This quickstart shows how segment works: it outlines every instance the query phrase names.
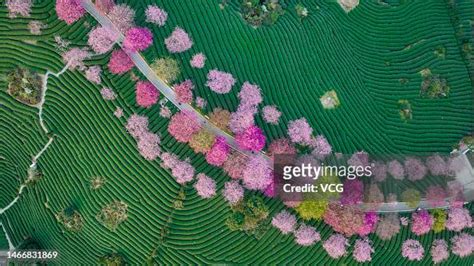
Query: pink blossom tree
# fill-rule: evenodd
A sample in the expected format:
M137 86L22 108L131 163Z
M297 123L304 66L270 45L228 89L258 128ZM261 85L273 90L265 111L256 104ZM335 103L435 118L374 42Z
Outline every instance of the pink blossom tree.
M254 108L263 101L263 99L261 95L261 90L258 85L252 84L246 81L243 85L238 95L240 102L239 108L247 109L248 108Z
M139 136L137 145L139 150L139 152L145 159L150 160L154 160L160 155L161 151L159 144L160 144L160 139L158 135L148 132L147 132Z
M166 22L168 17L168 13L162 9L155 5L148 5L147 9L145 11L146 18L146 22L152 23L157 25L161 27L162 26L164 26Z
M195 172L194 167L188 162L179 160L177 156L173 154L169 153L163 153L161 156L162 162L161 166L166 169L170 169L172 176L176 178L177 183L181 184L185 184L193 179Z
M327 240L323 242L323 248L325 249L329 256L335 259L341 258L347 254L347 247L349 246L349 242L343 235L339 234L332 234Z
M6 0L6 4L9 14L8 13L9 18L15 18L18 16L29 17L31 12L32 0Z
M418 159L414 158L407 158L404 163L406 173L409 180L414 181L420 180L424 178L424 177L427 173L427 169L425 165Z
M85 70L85 75L87 80L91 81L93 83L97 84L101 84L101 79L100 75L102 71L103 70L99 67L101 66L91 66Z
M256 126L251 126L245 130L241 133L238 133L235 138L237 144L240 149L245 150L258 152L262 150L264 148L265 144L266 138L264 135L262 130Z
M206 56L202 53L197 53L199 54L195 54L190 61L190 65L194 68L196 68L200 69L204 67L206 60Z
M282 234L287 234L292 232L295 230L296 224L297 221L295 216L284 210L283 210L272 218L272 220L271 224L276 228L280 230Z
M353 180L346 180L344 183L344 189L341 195L340 199L340 203L346 205L353 205L362 203L362 202L364 195L364 186L363 182L359 179L355 179Z
M135 114L131 115L127 121L126 128L129 133L135 138L138 138L148 131L148 118L144 116L143 116Z
M433 155L429 157L428 157L426 161L426 164L430 173L435 176L443 176L448 174L448 165L446 161L439 155Z
M122 108L119 107L118 106L114 112L114 116L118 118L119 118L123 117L124 113Z
M459 208L453 208L449 209L448 213L448 217L446 221L446 227L447 229L452 231L459 232L465 228L469 228L473 226L472 218L470 215L469 210L461 207Z
M85 70L85 66L83 61L90 58L91 55L87 48L71 48L71 49L67 51L62 55L63 61L65 61L69 66L68 68L72 70L77 69L81 70Z
M59 19L64 21L69 25L75 22L81 18L86 12L84 8L82 7L81 2L80 0L56 0L56 5L55 7L57 15Z
M112 8L107 15L108 17L117 29L123 33L125 33L134 26L134 22L135 12L131 7L125 4L119 4L112 7Z
M211 148L206 154L206 161L210 164L216 166L220 166L224 164L224 163L227 159L230 152L230 148L227 143L224 137L220 136L217 136L214 143Z
M232 132L237 134L242 132L254 125L254 112L250 109L245 109L243 110L238 110L230 115L229 126L229 127Z
M216 183L213 179L209 177L204 174L201 173L196 176L197 178L197 182L193 185L196 190L198 195L203 198L210 198L216 195Z
M441 239L438 239L433 241L430 252L433 262L436 264L440 263L448 259L449 255L448 245L445 240Z
M241 178L243 174L243 170L244 170L248 160L247 156L245 154L238 152L234 152L230 154L228 158L223 165L223 168L226 173L233 179L239 179Z
M156 88L151 82L147 81L138 81L136 85L136 101L138 105L145 108L149 108L150 107L156 103L159 97L159 92Z
M390 214L383 217L381 218L377 226L376 233L379 238L383 240L389 240L400 231L400 221L397 214Z
M447 198L447 194L445 190L442 186L438 185L432 185L427 188L426 194L426 198L430 205L434 207L439 207L445 204L445 199Z
M108 64L108 67L111 73L116 74L123 74L127 72L133 68L134 67L134 63L133 62L130 58L123 50L119 49L112 52L112 54L110 60Z
M166 106L162 106L160 109L159 115L164 118L170 118L172 114L171 110Z
M272 175L272 171L269 164L262 156L256 155L251 158L248 162L242 174L243 183L246 188L252 190L259 190L264 191L267 187L272 181L273 176Z
M387 166L384 162L380 161L376 161L375 160L374 165L372 168L373 176L374 176L374 180L378 182L382 182L386 179L387 175Z
M395 179L399 180L403 180L405 176L405 170L400 162L396 160L393 160L388 163L388 167L387 170L390 175Z
M354 260L355 260L360 263L369 262L372 260L372 253L374 253L374 249L373 249L369 240L367 239L363 239L365 240L357 239L354 246L353 256Z
M30 21L28 24L28 29L29 29L31 34L36 35L41 35L42 31L42 30L47 28L47 25L39 21L35 20L34 21Z
M292 142L303 145L309 145L311 142L311 138L313 130L304 117L299 119L295 120L289 122L288 127L288 134Z
M89 33L88 40L88 44L91 48L92 50L98 54L102 54L106 53L110 51L117 40L118 38L118 34L111 29L107 27L99 26L94 29Z
M431 215L427 210L419 210L421 211L413 212L412 215L412 223L411 230L415 235L419 236L427 233L430 231L434 221L432 216Z
M369 155L364 151L356 151L347 161L348 165L358 167L363 166L361 167L365 167L369 165Z
M466 257L471 255L474 251L474 236L471 235L467 233L462 233L460 234L455 236L451 238L451 247L452 253L460 257Z
M304 224L301 224L297 230L294 233L296 243L302 246L309 246L321 240L320 234L318 233L314 227L308 226Z
M271 142L268 149L269 156L281 155L285 155L296 154L296 148L290 143L289 139L285 138L279 138L281 139L276 139Z
M204 109L206 107L207 103L207 102L204 98L200 97L196 97L195 100L195 105L199 108Z
M279 111L275 105L267 105L269 106L265 106L262 110L262 113L264 121L268 123L273 125L277 125L281 116L282 113Z
M407 241L406 239L402 245L402 256L406 258L411 261L420 261L423 259L424 255L424 249L420 242L418 240L408 239Z
M185 103L189 104L191 103L193 99L193 95L192 90L194 89L194 85L190 79L188 79L178 84L173 85L173 87L177 97L177 100L181 103Z
M358 233L358 234L363 237L373 232L375 232L379 218L377 214L374 212L368 212L364 214L364 218L363 225L359 228Z
M123 42L123 47L127 50L133 52L137 52L142 51L146 49L152 44L153 40L153 36L150 30L146 28L140 27L130 28L126 33L125 38Z
M180 53L190 49L192 47L193 43L193 42L186 31L179 27L176 27L169 37L165 39L165 45L169 52L172 53Z
M233 205L237 203L243 199L244 193L244 188L238 183L240 182L233 180L235 181L229 181L224 184L223 195L225 199L225 200L229 202L229 204Z
M335 202L331 202L328 206L323 216L325 223L331 226L334 231L344 234L348 237L358 233L360 229L363 225L364 219L364 214L359 208L352 205L341 205Z
M313 140L309 143L313 149L312 154L314 156L318 159L322 160L328 156L332 153L332 148L327 139L322 135L319 135L312 139Z
M111 9L115 6L114 0L95 0L95 5L98 10L105 14L109 13Z
M179 142L189 142L193 134L197 133L201 128L201 126L198 121L194 113L186 111L182 111L177 113L172 117L168 126L168 132Z
M106 100L110 101L111 100L115 100L117 96L115 92L112 89L105 87L101 89L100 93L103 99Z
M217 70L218 69L213 69L208 73L206 86L207 86L213 91L219 94L224 94L229 92L232 88L236 82L236 81L232 75L232 74Z

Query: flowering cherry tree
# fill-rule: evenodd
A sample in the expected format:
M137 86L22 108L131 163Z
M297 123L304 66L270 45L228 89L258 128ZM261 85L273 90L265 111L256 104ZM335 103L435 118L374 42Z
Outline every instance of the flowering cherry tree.
M292 232L295 230L296 224L297 221L295 216L284 210L283 210L272 218L272 220L271 224L276 228L280 230L283 234L287 234Z
M399 180L403 180L405 176L405 170L400 162L396 160L393 160L388 163L387 172L395 179Z
M354 246L353 256L354 260L355 260L360 263L369 262L372 260L372 253L374 253L374 249L373 249L369 240L367 239L363 239L365 240L357 239Z
M114 25L116 27L123 33L125 33L134 26L134 22L135 12L131 7L125 4L119 4L112 7L112 8L107 15L111 21Z
M186 111L182 111L177 113L172 117L168 126L168 132L179 142L189 142L193 134L197 133L201 128L201 126L198 121L194 113Z
M268 105L270 106L266 106L262 109L262 113L264 121L268 123L273 125L277 125L281 116L282 113L278 110L276 106L272 105Z
M159 97L159 92L156 88L151 82L145 81L138 81L136 85L136 101L138 105L145 108L149 108L150 107L156 103Z
M256 85L250 83L246 81L243 85L240 92L239 92L238 96L240 100L239 108L243 109L254 108L263 101L263 99L261 95L261 89Z
M168 13L162 9L155 5L148 5L147 9L145 11L146 18L146 22L152 23L157 25L161 27L162 26L164 26L166 22L168 17Z
M109 71L114 74L123 74L127 72L133 68L134 67L134 63L133 62L128 55L123 50L119 49L112 52L112 54L110 60L108 64Z
M254 114L253 110L249 109L240 109L230 115L229 126L230 130L236 134L241 133L247 129L254 125Z
M137 147L138 145L139 152L145 159L150 160L154 160L160 155L161 151L159 144L160 144L160 140L159 135L148 132L147 132L139 136Z
M474 236L471 235L467 233L462 233L451 238L451 247L452 253L460 257L464 257L469 256L474 252Z
M230 148L227 143L224 137L220 136L218 136L215 141L210 150L207 152L206 157L206 161L210 164L216 166L221 166L227 159L230 152Z
M301 224L298 229L294 232L295 238L296 243L302 246L309 246L321 240L320 234L318 233L314 227L309 226L302 224Z
M89 33L88 40L88 44L94 52L98 54L102 54L106 53L110 51L117 40L118 39L118 35L114 31L107 27L99 26L94 29Z
M347 254L347 247L349 246L349 242L348 241L343 235L339 234L332 234L327 240L323 242L323 247L329 255L331 257L335 259L341 258Z
M264 135L262 130L256 126L251 126L241 133L237 134L235 138L236 142L240 149L245 150L258 152L262 150L264 148L266 139Z
M419 210L421 211L413 212L412 215L412 223L411 230L414 234L419 236L425 234L429 232L432 226L434 221L432 216L431 216L427 210Z
M137 52L142 51L146 49L151 45L153 41L153 37L151 32L149 29L141 27L130 28L126 33L125 38L123 42L123 45L126 50L133 52Z
M470 215L469 210L461 207L457 208L453 208L449 209L448 213L448 217L446 223L446 227L447 229L452 231L459 232L465 228L469 228L473 226L472 218Z
M138 138L148 131L148 118L144 116L143 116L135 114L131 115L127 121L126 128L129 133L135 138Z
M424 249L420 242L418 240L408 239L407 241L406 239L402 245L402 256L406 258L411 261L420 261L423 259L424 255Z
M177 97L177 100L181 103L185 103L189 104L191 103L193 99L193 95L192 90L194 89L194 85L190 79L188 79L178 84L175 84L173 87Z
M103 99L106 100L115 100L117 96L115 92L112 89L105 87L101 89L100 93Z
M55 7L57 15L59 19L64 21L69 25L75 22L81 18L86 12L84 8L83 8L81 4L81 0L56 0L56 5Z
M237 203L243 199L244 193L244 188L238 183L240 182L233 180L235 181L229 181L224 184L223 195L226 201L227 201L232 205L236 204Z
M425 165L418 159L412 158L407 158L404 163L406 173L409 180L414 181L420 180L424 178L424 177L427 173L427 169Z
M90 58L91 55L87 48L71 48L71 49L65 52L62 56L63 60L69 65L69 69L74 70L74 69L85 70L84 60Z
M101 66L91 66L85 70L85 73L86 79L96 84L101 84L101 79L100 75L102 71L103 70L99 67Z
M223 165L223 168L226 173L233 179L238 179L242 178L243 172L247 163L248 158L245 154L238 152L234 152L230 154L228 158Z
M6 4L9 14L8 13L9 18L15 18L18 16L29 17L31 12L32 0L6 0Z
M272 171L268 163L262 156L256 155L249 160L242 174L243 182L245 187L251 190L259 190L264 191L267 187L267 186L271 184L272 180Z
M290 139L284 138L279 138L281 139L276 139L271 142L268 149L269 156L271 156L283 154L283 155L296 154L296 149L289 140Z
M288 127L288 134L292 142L303 145L307 145L311 142L311 138L313 130L308 123L305 118L299 118L301 119L294 120L289 122Z
M199 54L195 54L190 61L190 65L194 68L196 68L200 69L204 67L206 60L206 56L202 53L197 53Z
M204 174L201 173L196 176L197 180L197 181L194 185L194 187L197 191L197 193L200 197L205 198L210 198L216 195L216 183L213 179L209 177Z
M319 135L314 138L313 138L311 142L311 146L313 149L312 153L316 158L321 160L325 158L332 153L332 148L327 139L322 135Z
M169 52L174 53L180 53L190 49L192 47L193 43L187 32L180 28L180 27L176 27L169 37L165 39L165 45Z
M448 259L449 255L448 245L445 240L441 239L436 239L438 240L433 241L430 252L433 262L436 264L440 263Z
M229 92L232 88L236 82L236 81L232 75L232 74L217 70L218 69L213 69L208 73L206 86L207 86L213 91L220 94L224 94Z
M397 214L390 214L383 217L381 218L377 226L376 233L379 238L383 240L388 240L390 239L400 231L400 221Z

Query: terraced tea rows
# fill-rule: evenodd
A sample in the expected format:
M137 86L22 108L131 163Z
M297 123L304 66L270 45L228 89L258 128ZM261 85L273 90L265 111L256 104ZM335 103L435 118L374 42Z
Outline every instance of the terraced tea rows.
M177 23L191 33L195 43L195 51L204 51L209 59L205 70L190 69L187 64L192 53L185 53L181 59L184 72L183 77L195 77L199 84L198 93L208 99L211 106L236 107L235 94L217 98L204 87L206 70L214 66L230 71L242 82L248 79L262 86L266 103L276 103L283 110L285 123L304 114L318 131L324 133L338 151L352 152L356 149L364 149L370 152L411 152L431 151L440 146L444 152L472 127L472 118L467 115L472 108L466 68L460 63L445 7L437 1L431 1L425 5L413 1L394 9L366 2L347 16L332 3L303 1L314 14L301 23L290 11L273 27L254 30L242 23L235 12L237 7L233 2L221 12L213 1L160 1L171 15L166 28L154 30L156 45L146 53L148 60L165 55L163 40ZM134 141L124 130L125 118L116 119L113 115L116 106L124 107L125 117L136 111L150 117L150 131L161 133L164 149L172 151L182 158L190 157L198 172L203 172L217 180L219 190L227 178L220 170L207 165L202 155L195 155L186 145L178 144L165 132L167 121L160 118L157 107L146 110L136 107L133 83L127 75L121 77L105 72L104 85L114 88L119 97L113 102L104 102L99 93L100 87L91 84L78 71L68 71L58 78L51 77L44 112L45 123L55 136L55 141L37 162L45 175L38 184L26 190L17 204L0 218L16 246L29 236L44 248L61 250L59 264L94 264L99 256L115 251L124 255L131 264L139 264L149 259L157 263L271 263L284 262L328 265L332 263L356 264L350 255L338 261L330 259L319 243L309 248L297 246L292 237L282 235L271 227L260 241L242 233L229 231L224 223L230 210L221 196L208 200L201 200L190 185L180 188L168 172L161 168L158 161L148 162L138 155ZM19 64L44 72L48 69L55 72L64 66L54 46L53 35L60 35L76 45L85 45L89 25L96 25L90 16L68 28L56 20L53 1L44 1L34 7L31 19L8 20L4 5L0 10L0 74ZM24 179L31 158L48 140L40 128L35 109L20 104L0 91L0 206L5 206L15 197L18 187ZM451 237L452 233L429 234L421 238L416 237L405 228L394 239L386 242L372 236L377 251L373 257L374 264L400 264L400 243L411 236L420 240L427 251L433 239ZM434 102L416 99L421 80L417 72L427 66L448 78L453 92L449 99ZM109 232L95 218L101 207L114 200L124 200L129 206L129 219L115 232ZM76 234L65 232L53 214L71 205L76 206L86 220L83 230ZM337 88L343 106L333 111L323 111L319 104L319 96L332 87ZM414 120L405 124L399 120L396 102L401 96L414 101ZM32 19L47 21L49 26L44 35L36 37L29 34L25 25ZM431 57L432 49L440 43L446 45L448 52L444 62ZM90 190L90 178L101 175L107 179L105 186L97 191ZM286 128L262 125L268 135L274 137L283 135ZM177 209L172 206L181 188L185 191L184 209ZM284 208L278 201L266 199L266 203L273 214ZM322 223L314 223L324 240L333 232ZM432 18L439 15L439 34L430 34ZM87 63L104 65L109 60L108 55L91 60ZM457 265L472 265L469 259L454 258L450 263ZM136 5L139 18L149 0ZM405 38L393 37L403 29L411 29ZM407 43L414 43L423 38L428 39L403 51ZM401 87L398 78L410 78L408 85ZM426 256L420 265L431 265L431 256ZM377 26L388 20L393 22L381 29ZM387 58L389 66L380 58Z

